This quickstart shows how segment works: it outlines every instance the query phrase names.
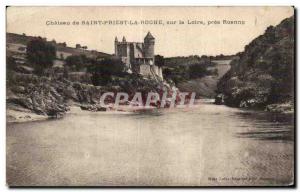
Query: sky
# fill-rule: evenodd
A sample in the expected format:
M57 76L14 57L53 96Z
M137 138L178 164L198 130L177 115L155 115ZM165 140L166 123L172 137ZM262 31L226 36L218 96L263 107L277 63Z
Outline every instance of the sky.
M116 35L120 41L124 35L127 41L141 42L149 30L155 38L155 54L159 54L167 57L175 56L233 54L244 50L244 47L259 35L263 34L266 28L271 25L277 25L284 19L294 14L294 8L285 6L287 7L7 7L7 32L45 37L49 40L55 39L58 42L66 42L68 46L74 47L78 43L86 46L90 49L112 54L114 51L114 42ZM92 21L124 20L133 22L137 21L138 25L82 25L82 21ZM161 20L163 24L140 24L146 20ZM65 22L70 22L70 25L46 25L54 21ZM230 21L238 21L239 24L223 24L223 20ZM188 24L188 21L199 21L198 24ZM73 20L79 22L79 25L72 25ZM178 24L180 19L185 24Z

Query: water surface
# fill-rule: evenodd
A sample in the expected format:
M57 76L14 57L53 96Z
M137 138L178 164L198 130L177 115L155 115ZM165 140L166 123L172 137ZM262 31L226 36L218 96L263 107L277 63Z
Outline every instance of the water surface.
M246 111L205 102L201 102L198 106L191 109L182 109L162 110L151 113L143 114L91 112L75 110L68 114L63 119L14 124L7 124L7 181L9 185L59 185L85 185L95 186L116 185L162 185L181 186L190 185L194 186L203 185L287 185L293 183L293 161L294 157L293 124L293 117L289 115L281 115L262 112Z

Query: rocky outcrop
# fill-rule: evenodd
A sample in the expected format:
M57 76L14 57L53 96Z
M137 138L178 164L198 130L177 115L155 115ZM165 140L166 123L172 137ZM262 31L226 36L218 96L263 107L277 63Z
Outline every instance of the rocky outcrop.
M84 105L80 105L80 107L82 110L95 111L95 112L98 111L106 111L107 109L107 108L99 106L100 105L93 104L95 105L91 104L87 105L88 104L82 104Z
M215 96L215 103L214 101L215 104L220 105L224 104L224 95L223 94L219 94Z
M53 117L61 117L69 109L61 92L64 88L62 83L54 82L49 79L45 77L38 77L33 75L16 73L10 73L10 81L8 82L7 99L6 99L8 106L13 105L28 109L37 114L41 115L45 115Z
M291 102L286 102L288 103L273 104L267 105L265 110L267 111L279 113L294 113L294 104Z
M146 79L140 76L133 75L129 75L123 78L115 78L111 84L106 86L93 86L93 85L76 82L72 82L63 78L42 77L31 74L25 74L11 71L8 73L7 90L7 96L6 100L7 104L7 108L19 111L28 110L36 114L51 117L62 117L69 109L70 103L78 103L82 110L97 111L106 111L106 108L101 107L99 104L101 95L105 92L111 92L115 93L120 92L125 92L129 94L129 97L133 96L136 92L141 92L142 97L146 98L149 92L164 93L162 92L172 90L172 87L165 83L156 81L151 79ZM113 100L106 102L114 102L114 98L110 98Z
M279 104L290 103L293 109L294 93L294 17L283 20L283 21L275 27L271 26L267 28L264 34L258 37L245 47L245 51L238 54L239 58L237 58L231 62L231 69L218 81L217 90L218 94L222 94L226 105L237 107L265 108L268 106L267 110L271 110L273 104ZM286 110L290 110L289 106Z

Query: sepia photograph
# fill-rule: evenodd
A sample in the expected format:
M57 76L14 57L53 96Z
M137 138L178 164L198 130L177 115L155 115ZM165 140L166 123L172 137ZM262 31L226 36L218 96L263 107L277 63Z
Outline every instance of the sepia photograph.
M291 187L295 186L295 73L295 7L289 6L110 6L6 6L6 183L8 187Z

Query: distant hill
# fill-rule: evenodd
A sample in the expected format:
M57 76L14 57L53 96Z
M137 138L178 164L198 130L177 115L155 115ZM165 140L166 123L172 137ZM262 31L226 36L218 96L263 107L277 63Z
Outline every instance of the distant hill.
M282 103L293 103L294 97L294 42L294 17L286 18L278 25L274 27L269 25L264 34L259 36L246 46L244 52L238 54L240 57L232 61L231 68L220 80L218 84L218 92L224 95L225 104L232 106L247 107L264 107L271 104Z
M177 66L185 66L202 63L213 62L217 64L225 64L217 61L230 61L238 56L234 55L226 55L208 56L204 55L200 57L201 56L195 55L191 55L193 56L185 56L171 57L165 58L165 66L170 66L168 67Z
M89 57L108 57L112 55L105 53L94 50L86 50L77 48L69 47L67 46L65 42L60 43L53 41L47 41L54 44L59 52L64 52L68 54L77 55L84 54ZM6 43L9 44L16 44L27 45L28 42L37 37L32 36L28 36L25 34L6 33ZM42 38L46 40L48 39L44 38Z

